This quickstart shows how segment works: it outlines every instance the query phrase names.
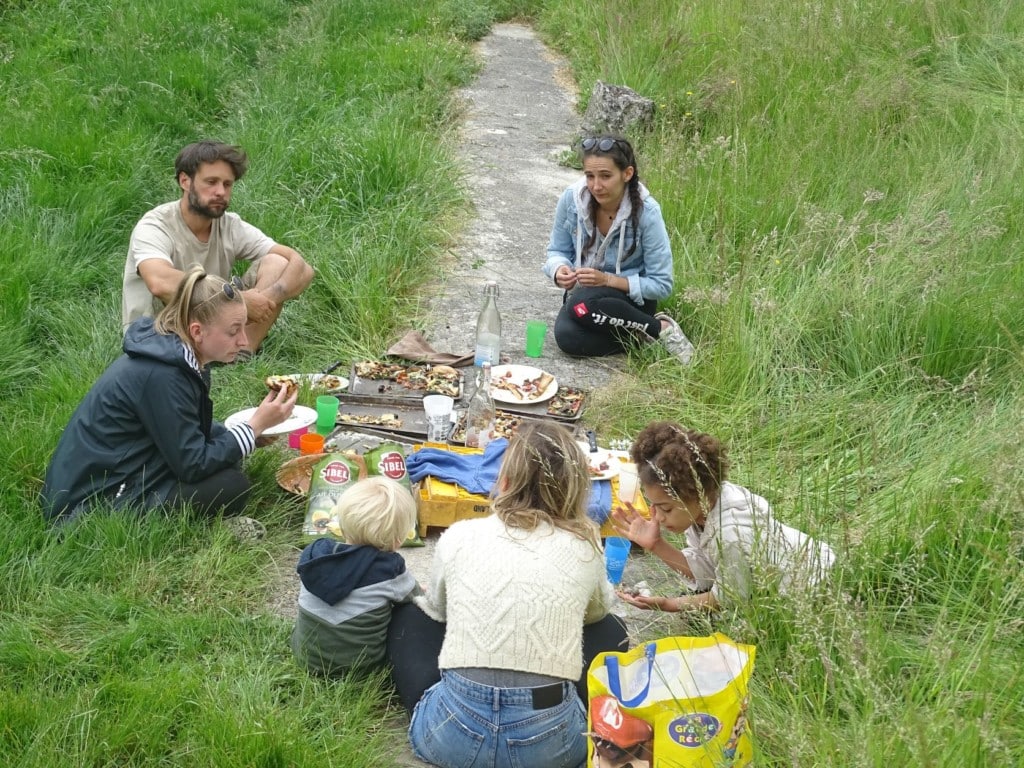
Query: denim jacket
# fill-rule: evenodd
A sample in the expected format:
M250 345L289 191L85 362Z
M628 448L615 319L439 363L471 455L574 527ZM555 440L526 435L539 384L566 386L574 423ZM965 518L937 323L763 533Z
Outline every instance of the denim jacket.
M639 306L650 300L662 300L672 294L674 276L671 247L659 204L642 184L640 188L643 209L639 218L639 234L634 252L627 259L626 255L633 242L632 226L629 221L632 206L628 195L624 196L606 239L607 244L601 269L625 277L629 283L628 297ZM564 191L556 207L554 223L547 250L547 259L543 268L545 274L552 279L560 266L577 269L583 266L583 246L590 239L593 226L589 216L590 193L584 178Z

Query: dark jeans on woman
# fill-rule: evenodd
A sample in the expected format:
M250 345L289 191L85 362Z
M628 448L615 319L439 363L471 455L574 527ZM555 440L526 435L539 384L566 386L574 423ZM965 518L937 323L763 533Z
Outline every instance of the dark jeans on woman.
M578 287L565 295L563 305L555 321L554 336L559 348L568 355L579 357L595 357L622 353L636 344L637 334L641 333L655 339L661 334L661 322L653 316L657 308L657 301L646 301L642 308L638 306L622 291L606 287Z
M426 690L441 680L438 660L445 633L446 625L433 620L413 603L405 603L394 607L387 637L387 654L397 695L402 705L410 715ZM600 621L583 626L583 673L575 685L584 705L588 700L586 684L590 662L600 653L608 651L623 651L628 649L627 631L622 619L610 613Z
M240 469L232 467L220 471L197 483L191 484L180 484L177 490L168 500L168 505L177 508L189 504L195 513L204 517L213 517L222 512L225 517L238 516L243 512L248 502L252 487L251 481Z
M199 516L212 518L221 513L227 517L240 515L247 505L252 487L251 481L239 468L232 467L220 471L198 483L190 484L179 484L176 490L163 503L153 495L132 502L130 508L142 511L179 510L187 505ZM93 503L88 501L80 504L72 510L56 518L53 522L56 528L62 529L79 520L91 510ZM117 508L117 500L107 501Z

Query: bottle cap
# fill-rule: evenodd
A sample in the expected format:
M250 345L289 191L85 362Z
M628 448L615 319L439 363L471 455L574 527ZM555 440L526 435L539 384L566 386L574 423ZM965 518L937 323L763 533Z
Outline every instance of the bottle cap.
M499 287L497 281L489 281L485 283L484 290L485 296L493 296L497 298L499 295Z

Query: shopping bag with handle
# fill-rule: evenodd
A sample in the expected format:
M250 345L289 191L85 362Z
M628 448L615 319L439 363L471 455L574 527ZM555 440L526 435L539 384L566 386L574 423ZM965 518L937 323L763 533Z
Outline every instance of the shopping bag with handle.
M602 653L595 658L588 671L588 768L741 768L752 763L751 733L746 717L749 678L754 665L755 646L736 643L722 633L704 637L669 637L646 643L624 652Z

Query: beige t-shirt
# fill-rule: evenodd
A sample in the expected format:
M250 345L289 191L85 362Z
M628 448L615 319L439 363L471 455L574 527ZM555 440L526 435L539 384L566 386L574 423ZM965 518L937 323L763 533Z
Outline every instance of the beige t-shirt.
M184 272L195 264L202 265L206 272L226 279L230 276L233 265L240 260L253 262L261 258L275 245L274 241L257 228L243 221L237 214L229 212L212 221L212 229L208 242L201 242L189 228L182 217L179 199L156 207L146 213L133 229L123 276L123 328L141 316L155 316L163 306L163 302L151 294L138 272L138 265L144 260L158 258L168 262L176 269Z

